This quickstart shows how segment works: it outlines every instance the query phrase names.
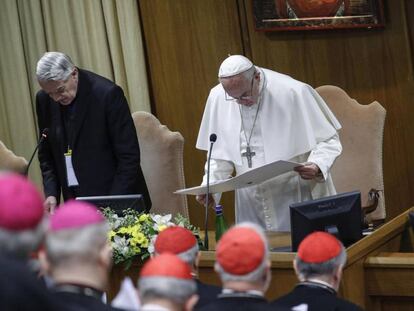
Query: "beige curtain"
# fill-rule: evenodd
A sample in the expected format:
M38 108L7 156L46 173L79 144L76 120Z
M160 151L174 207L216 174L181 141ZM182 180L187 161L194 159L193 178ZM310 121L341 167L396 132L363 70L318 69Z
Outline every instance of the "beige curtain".
M38 59L47 51L60 51L70 55L76 66L93 71L114 81L123 88L132 112L139 110L150 111L148 88L137 0L2 0L0 14L0 139L16 154L29 159L37 140L36 120L34 98L39 89L35 76L35 69ZM29 173L29 177L41 186L39 165L36 156Z

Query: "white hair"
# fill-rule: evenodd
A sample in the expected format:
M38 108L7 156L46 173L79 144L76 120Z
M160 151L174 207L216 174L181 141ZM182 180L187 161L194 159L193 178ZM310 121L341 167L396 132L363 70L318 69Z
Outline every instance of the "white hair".
M141 299L144 304L154 299L166 299L174 302L178 304L183 305L192 295L196 294L197 290L196 282L193 280L189 280L179 279L170 277L156 276L151 277L140 277L138 281L138 291Z
M75 67L72 61L69 56L63 53L59 52L46 52L37 63L36 74L38 81L63 81L67 80Z
M300 279L305 280L313 277L324 276L332 276L339 267L345 265L347 257L345 249L341 242L341 251L339 255L329 260L322 263L308 263L303 261L296 255L295 261L296 261L297 272Z
M35 228L25 230L21 230L17 231L0 228L0 253L24 259L28 258L31 252L35 251L40 245L44 239L47 226L47 221L44 217Z
M183 252L176 254L174 254L189 265L192 266L196 265L195 264L195 260L196 262L197 255L199 252L199 247L197 241L196 244L194 246L187 250ZM160 255L161 254L156 252L156 255Z
M55 232L48 232L46 236L46 252L49 260L52 266L55 267L66 265L72 263L76 264L80 262L87 263L93 263L97 261L101 250L108 241L107 235L109 226L106 222L86 226L82 228L66 229Z
M259 282L263 280L263 276L266 272L269 255L267 239L262 228L257 225L253 223L247 222L243 222L233 227L234 228L248 228L252 229L261 237L265 251L262 261L258 267L254 270L244 275L237 275L226 272L220 264L216 260L215 267L216 270L219 275L222 282L223 283L231 281L250 282Z

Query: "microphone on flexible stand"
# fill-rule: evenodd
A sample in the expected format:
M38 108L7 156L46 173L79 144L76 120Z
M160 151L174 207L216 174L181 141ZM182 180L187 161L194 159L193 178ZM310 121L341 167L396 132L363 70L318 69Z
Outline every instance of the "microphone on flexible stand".
M213 134L210 135L210 147L208 155L207 166L207 184L206 189L205 210L205 232L204 247L205 247L207 251L209 247L208 236L208 213L209 199L210 175L210 166L211 154L213 146L213 145L217 139L217 135L213 133Z
M32 162L36 152L38 149L40 145L48 136L49 128L44 128L42 132L39 140L33 152L28 164L26 168L25 173L24 175L27 176L28 174L29 168Z

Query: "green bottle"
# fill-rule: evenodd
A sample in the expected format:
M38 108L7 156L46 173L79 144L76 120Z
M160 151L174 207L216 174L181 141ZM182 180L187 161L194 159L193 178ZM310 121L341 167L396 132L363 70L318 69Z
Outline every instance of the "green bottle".
M228 228L225 220L223 214L223 209L221 205L216 205L215 210L216 214L215 225L215 237L217 243L221 237Z

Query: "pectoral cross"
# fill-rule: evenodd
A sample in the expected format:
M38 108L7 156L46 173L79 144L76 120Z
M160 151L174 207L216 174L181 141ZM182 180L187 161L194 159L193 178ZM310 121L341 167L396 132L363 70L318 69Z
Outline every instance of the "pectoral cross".
M247 159L248 163L248 167L251 168L252 168L252 157L255 156L255 152L251 151L250 146L247 146L246 148L246 152L242 153L242 156L245 156Z

